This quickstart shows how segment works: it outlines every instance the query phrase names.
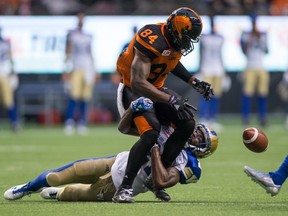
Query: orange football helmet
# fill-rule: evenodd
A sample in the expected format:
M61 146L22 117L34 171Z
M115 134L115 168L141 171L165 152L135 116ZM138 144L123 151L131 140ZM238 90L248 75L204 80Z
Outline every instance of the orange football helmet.
M193 43L197 43L199 40L200 35L202 31L202 21L200 17L196 12L191 9L186 7L183 7L176 10L168 17L167 22L167 27L171 35L172 39L172 47L181 52L184 57L186 55L193 51L194 47Z

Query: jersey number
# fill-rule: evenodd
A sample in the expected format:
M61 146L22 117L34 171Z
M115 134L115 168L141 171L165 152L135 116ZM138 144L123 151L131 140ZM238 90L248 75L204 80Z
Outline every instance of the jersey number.
M167 67L167 64L163 63L164 64L156 64L151 66L150 74L152 74L155 76L152 78L148 78L148 81L151 83L155 82L157 80L160 75L164 76L167 74L163 74Z
M149 43L152 44L153 44L158 37L157 35L150 35L153 33L152 30L148 29L145 30L140 33L140 36L144 38L148 37L149 39Z

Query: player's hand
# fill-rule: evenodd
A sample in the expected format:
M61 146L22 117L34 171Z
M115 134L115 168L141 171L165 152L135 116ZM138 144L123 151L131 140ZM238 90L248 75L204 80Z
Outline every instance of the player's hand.
M153 109L154 105L153 107L153 103L149 98L141 97L131 102L131 110L134 112L141 112Z
M171 96L169 100L169 103L173 109L177 112L177 114L180 120L189 120L194 118L194 116L192 110L197 111L197 109L188 103L188 99L185 99L179 98L175 96Z
M212 88L211 84L207 83L208 82L201 81L195 78L192 82L192 87L198 92L206 99L204 100L210 100L214 94L213 88Z

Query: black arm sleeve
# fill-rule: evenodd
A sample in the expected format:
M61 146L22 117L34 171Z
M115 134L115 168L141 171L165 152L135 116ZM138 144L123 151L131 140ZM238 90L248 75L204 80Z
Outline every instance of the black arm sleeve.
M173 71L171 71L173 74L183 80L183 81L188 82L192 75L189 72L183 65L180 61L179 62L176 66Z

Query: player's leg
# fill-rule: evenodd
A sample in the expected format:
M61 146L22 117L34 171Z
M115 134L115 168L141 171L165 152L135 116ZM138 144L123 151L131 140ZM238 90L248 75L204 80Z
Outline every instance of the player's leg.
M161 123L162 124L169 124L173 123L175 127L174 131L167 140L165 144L165 146L161 159L163 164L166 168L170 166L179 154L190 136L193 133L195 125L195 121L194 119L190 120L179 120L178 116L174 109L168 104L160 103L155 103L155 107L157 115L157 117ZM169 89L165 88L161 89L171 95L176 95L174 96L180 97L177 93Z
M111 201L116 189L113 183L111 172L109 172L109 173L103 176L101 176L97 182L93 184L74 184L66 186L62 188L58 188L52 187L44 189L40 194L43 198L48 199L57 199L60 201Z
M244 167L244 172L254 181L266 190L267 193L271 194L271 196L275 196L279 193L282 186L286 180L288 176L288 156L286 156L284 160L280 166L277 171L267 173L259 171L247 166Z
M255 87L257 80L256 81L257 77L255 71L251 69L246 69L248 70L244 71L243 78L243 87L242 92L243 90L242 97L242 120L244 125L248 125L250 121L250 113L252 96L254 95L255 91Z
M260 125L264 127L266 126L266 122L267 106L267 98L269 91L269 85L270 79L269 74L267 71L261 70L259 72L258 70L259 81L257 90L258 94L258 114Z
M89 106L89 101L90 103L93 93L93 87L94 87L93 83L88 83L84 80L83 79L81 91L82 90L80 99L79 100L79 121L77 127L77 129L78 133L83 135L87 133L88 128L87 127L87 118Z
M73 183L79 183L90 184L96 182L100 176L104 175L110 172L112 166L115 160L115 156L104 158L99 158L87 159L79 160L63 166L56 169L46 171L41 174L37 177L31 181L25 184L14 186L9 189L4 193L4 197L9 200L14 200L19 199L29 194L41 191L44 187L58 186Z
M70 135L74 133L75 129L75 115L78 104L79 99L81 95L81 84L82 76L83 76L80 71L73 71L70 76L70 91L68 97L68 104L67 108L65 124L65 128L64 130L65 134Z
M222 84L223 78L222 76L218 76L216 77L212 77L210 84L213 86L214 94L214 95L208 103L210 103L209 112L209 117L210 121L208 125L207 126L212 128L219 132L222 130L222 125L217 122L217 116L219 112L220 106L220 100L222 96Z
M127 163L125 174L122 182L114 196L113 199L114 202L134 202L132 198L132 185L135 178L140 168L147 160L147 155L154 144L157 140L159 133L160 129L160 125L155 113L154 109L148 111L135 113L133 115L133 120L136 127L140 135L140 139L134 144L130 151ZM130 102L140 97L137 95L132 93L131 89L124 87L123 91L123 95L121 95L124 109L126 109L130 106Z
M282 185L286 180L288 176L288 157L287 155L285 159L280 166L277 171L273 172L269 172L269 174L273 180L276 185Z

